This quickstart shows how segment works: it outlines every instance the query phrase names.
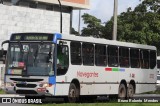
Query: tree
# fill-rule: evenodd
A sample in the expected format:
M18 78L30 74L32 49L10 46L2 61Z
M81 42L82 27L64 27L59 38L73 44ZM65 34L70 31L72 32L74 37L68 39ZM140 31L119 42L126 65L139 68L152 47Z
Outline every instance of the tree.
M73 28L71 28L71 34L73 34L79 36L79 33Z
M103 37L102 30L103 30L103 26L101 24L101 20L96 18L96 17L93 16L86 13L83 15L82 16L84 23L85 24L87 25L86 29L85 26L82 31L82 36L88 36L99 37Z
M125 12L121 13L118 17L118 40L121 41L131 42L143 44L153 45L160 49L160 45L159 47L160 41L160 5L159 0L145 0L137 6L132 12L132 9L128 7L127 12ZM108 35L112 35L112 33L113 19L111 18L112 19L108 21L105 26L105 34Z
M135 9L128 8L126 12L121 13L118 17L118 21L117 36L118 37L117 40L121 41L137 43L142 44L154 45L155 46L159 49L157 50L160 51L160 10L160 4L159 0L143 0L139 5L135 7ZM84 36L91 36L104 38L108 39L112 39L113 27L113 17L108 21L106 22L105 26L102 26L101 24L101 20L95 17L88 14L84 14L82 17L84 21L84 23L88 26L84 28L83 27L82 34Z

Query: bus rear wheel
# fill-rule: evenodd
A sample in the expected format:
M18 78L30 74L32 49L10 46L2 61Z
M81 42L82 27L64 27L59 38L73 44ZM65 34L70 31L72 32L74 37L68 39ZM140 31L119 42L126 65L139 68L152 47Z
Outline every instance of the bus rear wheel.
M73 103L78 102L79 98L79 90L74 83L71 83L70 85L68 97L68 101L71 103Z
M135 90L134 92L134 88L132 84L129 84L127 91L127 97L129 98L133 97Z
M118 97L122 99L125 99L126 97L127 91L125 86L122 82L122 84L120 84L118 92Z

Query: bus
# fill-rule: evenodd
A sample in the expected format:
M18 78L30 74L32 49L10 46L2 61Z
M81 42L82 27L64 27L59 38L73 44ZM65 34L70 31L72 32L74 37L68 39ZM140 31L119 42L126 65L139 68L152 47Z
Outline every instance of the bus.
M157 56L157 73L160 74L160 56Z
M15 33L11 35L10 40L5 41L1 44L9 43L6 59L5 81L5 90L8 92L28 96L33 95L42 96L61 97L65 97L71 102L75 102L79 101L81 97L93 97L109 95L118 95L118 97L128 98L133 96L134 94L147 92L156 90L156 79L157 75L156 58L156 47L152 46L130 43L108 40L100 38L86 37L72 35L68 35L57 33L52 34L46 33Z

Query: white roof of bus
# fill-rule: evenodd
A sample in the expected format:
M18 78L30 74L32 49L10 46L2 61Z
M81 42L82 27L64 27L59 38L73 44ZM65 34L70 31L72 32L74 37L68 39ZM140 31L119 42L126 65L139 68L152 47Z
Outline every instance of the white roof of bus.
M77 41L88 42L97 43L101 44L114 45L122 46L127 47L141 48L148 49L156 50L156 47L154 46L145 45L132 43L124 42L117 41L104 39L102 38L87 37L86 37L71 35L63 35L62 33L62 39L71 40Z

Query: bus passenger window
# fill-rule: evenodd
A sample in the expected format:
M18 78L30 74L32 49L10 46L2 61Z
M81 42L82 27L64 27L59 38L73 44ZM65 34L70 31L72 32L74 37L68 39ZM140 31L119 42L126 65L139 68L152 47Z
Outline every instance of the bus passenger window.
M140 64L139 59L140 55L139 57L139 49L132 49L131 47L130 52L130 56L131 68L140 68Z
M147 50L141 50L140 53L141 53L140 56L141 64L141 68L145 69L149 69L149 51Z
M156 65L156 51L152 50L150 52L150 68L153 69L154 69L154 68Z
M108 63L109 67L118 67L118 47L116 46L108 46L108 50L107 48L108 52Z
M120 67L129 67L129 49L124 47L120 47L119 50L119 61Z
M106 47L105 45L95 45L95 64L98 66L106 66L107 64L107 60Z
M81 65L82 64L81 53L81 43L79 42L71 42L70 47L71 45L71 64L76 65Z
M82 52L83 56L83 64L86 65L93 66L94 64L94 45L92 44L87 43L83 43L82 46L83 54Z

